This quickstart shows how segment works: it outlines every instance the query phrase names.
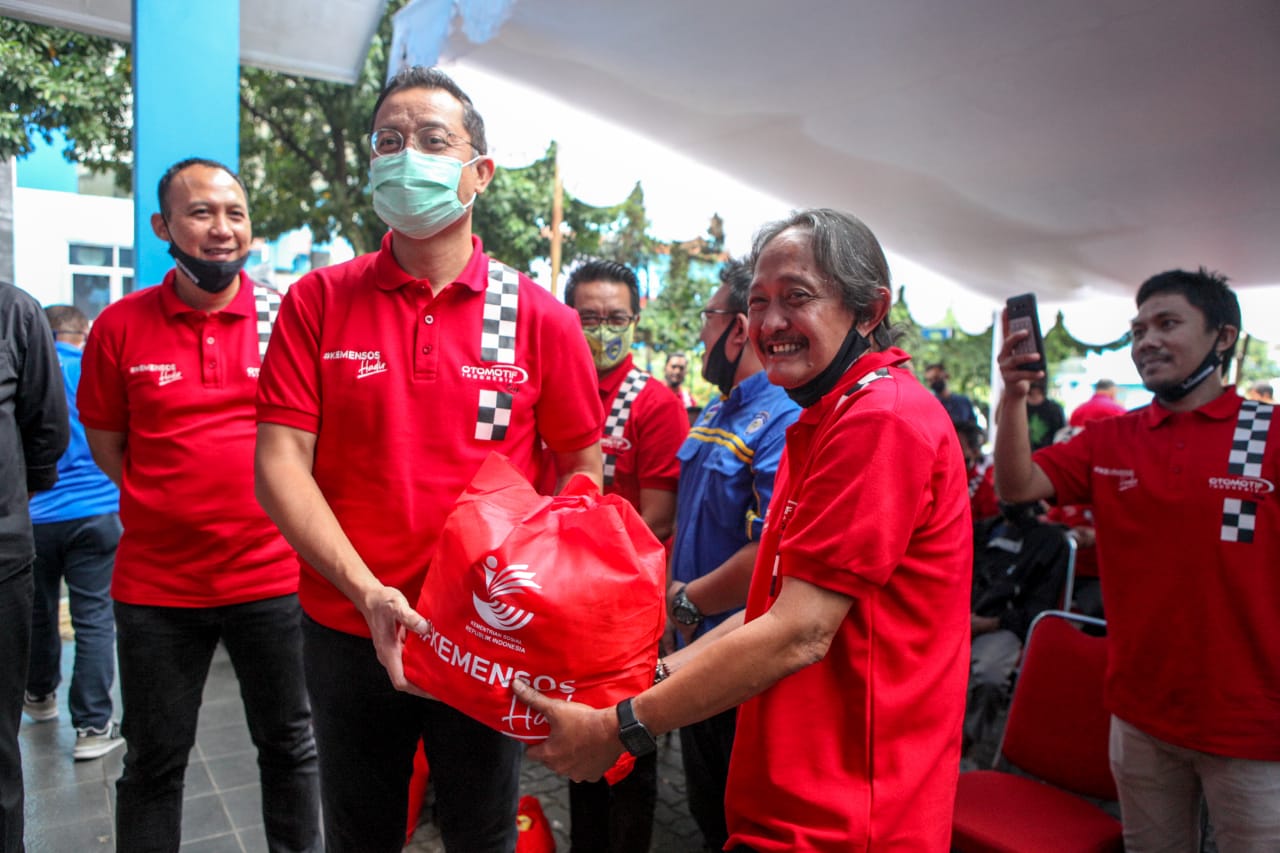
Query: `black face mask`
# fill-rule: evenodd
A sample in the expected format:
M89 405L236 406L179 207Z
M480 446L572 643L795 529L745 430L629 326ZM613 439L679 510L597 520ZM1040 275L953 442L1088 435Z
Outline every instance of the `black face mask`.
M720 390L722 397L727 399L733 387L738 367L745 351L745 343L737 358L730 362L726 356L727 339L738 323L736 315L733 320L709 350L705 359L702 373L705 379Z
M941 395L946 390L947 386L946 380L938 379L929 384L931 389L936 395Z
M870 343L868 339L857 332L857 327L855 322L851 327L841 347L830 364L811 381L799 387L786 390L787 395L800 406L806 408L817 402L833 388L849 367L862 353L870 349Z
M214 294L224 291L237 277L247 260L248 253L234 261L217 262L200 259L187 254L171 241L169 247L169 254L174 258L176 266L201 289L209 293Z
M1187 377L1177 384L1153 387L1144 383L1144 387L1153 392L1158 399L1165 402L1176 402L1182 399L1215 372L1221 364L1221 358L1217 350L1215 345L1208 353L1197 368Z

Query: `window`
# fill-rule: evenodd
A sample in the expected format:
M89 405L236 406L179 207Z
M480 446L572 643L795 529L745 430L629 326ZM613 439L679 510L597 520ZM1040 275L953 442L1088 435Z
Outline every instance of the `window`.
M91 320L96 318L111 300L111 280L109 276L96 274L77 274L72 275L73 293L73 304L78 308Z
M92 320L112 301L133 290L134 284L134 253L132 247L84 243L68 243L69 274L71 285L71 301Z

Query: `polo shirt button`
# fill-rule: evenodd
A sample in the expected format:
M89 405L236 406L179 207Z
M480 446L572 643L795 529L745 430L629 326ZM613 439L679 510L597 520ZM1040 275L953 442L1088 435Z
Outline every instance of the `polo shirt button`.
M421 319L425 323L429 326L437 320L437 319L429 314Z
M217 363L215 362L217 361L211 361L208 363L208 367L212 369L212 368L216 368Z
M1182 466L1176 464L1173 468L1173 473L1178 474L1182 473Z
M205 341L207 345L208 344L211 345L215 343L215 338L212 336L208 336Z
M422 347L423 354L429 354L431 351L432 347L429 345Z

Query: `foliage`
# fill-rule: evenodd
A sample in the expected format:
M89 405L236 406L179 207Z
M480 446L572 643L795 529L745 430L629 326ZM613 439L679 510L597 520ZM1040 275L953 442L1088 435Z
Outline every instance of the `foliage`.
M125 46L109 39L0 17L0 99L7 107L0 124L0 158L27 155L34 149L35 136L52 145L54 131L64 130L67 144L63 152L68 161L82 163L93 171L113 173L120 187L129 186L132 157L131 55Z
M900 298L891 311L891 321L905 333L897 344L912 355L912 366L921 379L927 364L939 362L946 364L951 389L967 396L986 414L990 414L993 328L972 336L958 329L953 315L949 311L943 326L952 330L952 337L945 340L924 340L920 329L910 317L906 305ZM1100 352L1114 347L1089 347L1075 340L1066 330L1059 315L1053 327L1043 334L1050 377L1065 360L1082 357L1089 350Z
M554 190L555 144L551 144L543 157L526 167L514 169L498 169L492 183L477 202L473 216L473 231L483 238L486 251L511 266L528 271L534 260L549 258L552 197ZM561 255L564 269L570 269L576 259L589 256L605 256L633 266L641 266L647 260L651 242L644 232L647 227L642 190L638 183L627 199L619 205L597 208L580 201L568 193L564 194Z

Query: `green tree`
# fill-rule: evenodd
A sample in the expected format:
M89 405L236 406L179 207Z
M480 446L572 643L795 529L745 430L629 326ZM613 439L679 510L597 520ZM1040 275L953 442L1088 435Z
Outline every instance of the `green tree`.
M125 46L106 38L0 17L0 100L8 107L0 122L0 158L22 157L33 151L36 137L51 145L54 131L64 130L67 142L63 152L68 161L82 163L93 171L113 173L120 187L129 187L132 157L131 57Z

